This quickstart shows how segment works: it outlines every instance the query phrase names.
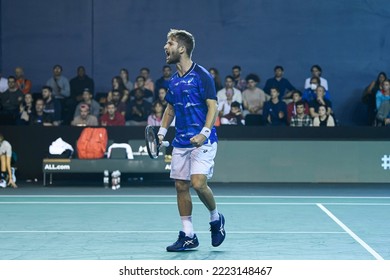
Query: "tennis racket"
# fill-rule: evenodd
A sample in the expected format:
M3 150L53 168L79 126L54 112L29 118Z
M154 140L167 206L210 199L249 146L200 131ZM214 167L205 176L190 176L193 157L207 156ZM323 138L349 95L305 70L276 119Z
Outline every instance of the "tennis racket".
M159 155L160 147L161 145L165 147L166 147L170 146L168 141L162 141L162 144L160 145L158 137L156 132L153 126L149 125L145 127L145 139L146 143L147 151L151 159L157 159Z

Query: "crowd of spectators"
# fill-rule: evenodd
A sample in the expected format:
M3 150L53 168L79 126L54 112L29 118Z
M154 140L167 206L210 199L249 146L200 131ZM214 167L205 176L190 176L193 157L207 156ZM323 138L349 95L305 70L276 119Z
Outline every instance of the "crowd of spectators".
M159 126L166 104L165 97L173 69L168 65L163 65L161 77L155 81L151 77L149 68L144 67L139 70L139 75L132 80L127 69L123 68L111 79L111 89L105 93L96 93L93 78L87 75L85 67L79 66L75 77L70 80L62 74L62 65L54 65L52 75L38 93L31 93L32 81L26 78L22 67L16 67L14 74L5 78L0 74L0 123L7 125L33 125L56 126L64 125L83 126L143 126L147 124ZM318 64L311 67L311 75L304 80L304 90L300 91L284 77L284 68L279 65L274 67L274 76L266 80L264 88L260 88L260 78L255 72L242 77L240 66L236 65L231 68L231 75L226 75L223 83L217 68L210 68L209 71L214 80L218 98L218 117L216 125L256 125L279 126L337 126L337 119L332 108L332 103L327 81L322 75L322 69ZM362 95L362 102L367 105L369 123L373 125L390 125L390 82L382 71L376 80L369 84Z

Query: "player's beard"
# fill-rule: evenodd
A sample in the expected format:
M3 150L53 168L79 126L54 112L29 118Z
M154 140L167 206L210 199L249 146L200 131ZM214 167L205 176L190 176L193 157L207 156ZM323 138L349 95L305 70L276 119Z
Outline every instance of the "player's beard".
M176 64L180 62L180 56L179 52L175 51L173 51L168 55L166 60L167 64Z

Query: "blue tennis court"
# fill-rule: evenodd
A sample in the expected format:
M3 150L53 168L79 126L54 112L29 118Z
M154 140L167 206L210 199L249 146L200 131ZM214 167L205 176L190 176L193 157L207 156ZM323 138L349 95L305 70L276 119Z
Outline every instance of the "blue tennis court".
M125 187L115 191L98 186L65 186L44 188L39 186L20 186L18 190L0 189L0 259L7 260L263 260L390 260L390 189L382 184L210 184L216 196L219 210L225 215L227 235L225 242L218 248L211 247L207 210L194 194L193 222L200 244L196 250L179 253L166 252L165 247L175 241L181 226L177 211L175 191L172 184L150 185L144 183Z

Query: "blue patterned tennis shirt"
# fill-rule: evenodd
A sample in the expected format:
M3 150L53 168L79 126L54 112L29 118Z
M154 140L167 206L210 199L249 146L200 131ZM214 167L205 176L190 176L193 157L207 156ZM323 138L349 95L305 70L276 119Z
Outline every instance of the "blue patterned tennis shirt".
M207 99L217 100L215 87L213 79L209 72L201 66L195 63L193 63L191 67L184 75L180 77L177 71L170 80L167 94L165 98L174 108L176 117L175 122L176 133L175 134L175 138L172 143L173 147L186 148L194 147L190 142L190 138L200 133L205 124L208 110L206 102ZM209 138L211 144L218 141L215 127L213 127Z

